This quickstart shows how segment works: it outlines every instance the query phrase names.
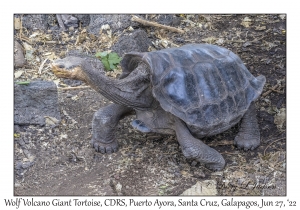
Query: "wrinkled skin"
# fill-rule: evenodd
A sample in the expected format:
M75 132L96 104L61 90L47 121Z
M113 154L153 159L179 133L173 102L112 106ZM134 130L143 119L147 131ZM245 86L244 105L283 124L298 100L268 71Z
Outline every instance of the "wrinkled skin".
M132 53L123 59L123 75L118 79L109 78L105 76L102 64L97 59L78 55L72 56L53 62L52 67L53 71L57 76L66 78L77 79L84 81L101 94L115 103L99 109L94 115L92 127L93 131L91 142L96 151L103 153L112 153L118 151L118 143L115 135L118 122L124 117L135 112L137 119L132 122L132 126L136 129L142 132L154 132L168 134L175 134L184 154L186 158L194 159L203 164L208 168L214 171L223 169L225 165L225 160L219 152L203 143L200 139L204 136L214 135L230 128L241 120L241 128L234 141L235 145L241 149L247 150L256 148L260 142L260 135L255 112L255 105L251 100L246 111L241 112L237 109L230 121L227 119L219 119L219 124L209 129L204 129L196 124L187 123L175 114L177 114L174 110L166 111L166 106L161 106L165 99L156 94L160 87L157 78L153 77L153 70L150 65L145 53ZM249 72L249 78L259 82L263 86L265 78L262 76L255 78ZM152 89L155 84L156 92ZM197 45L191 48L201 47ZM130 66L131 70L127 67Z

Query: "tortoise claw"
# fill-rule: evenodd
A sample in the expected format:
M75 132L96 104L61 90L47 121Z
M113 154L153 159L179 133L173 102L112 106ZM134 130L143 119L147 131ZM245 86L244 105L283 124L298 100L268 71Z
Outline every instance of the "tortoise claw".
M114 141L110 143L100 143L102 142L92 140L91 144L92 146L93 147L94 147L96 152L99 152L103 154L106 153L110 154L116 152L117 152L118 148L118 146L117 141Z

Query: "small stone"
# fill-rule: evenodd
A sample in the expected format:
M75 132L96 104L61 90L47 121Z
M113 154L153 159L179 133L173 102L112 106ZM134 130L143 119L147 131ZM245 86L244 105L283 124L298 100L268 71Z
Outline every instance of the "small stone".
M25 141L24 143L23 139L19 139L18 143L22 146L25 145Z
M24 156L29 156L29 151L25 149L24 148L23 153L26 155Z
M16 133L20 133L20 126L18 125L14 125L14 132Z
M72 98L73 96L73 95L68 93L66 97L67 98Z
M243 46L244 47L246 47L252 45L250 41L249 43L248 41L244 43Z
M120 183L116 183L118 184L115 186L117 192L121 192L122 186Z
M22 167L22 162L18 161L15 165L15 169L20 170Z
M20 68L24 66L26 62L23 52L23 50L21 44L19 42L15 41L14 44L14 65L16 68Z
M20 187L21 185L21 184L16 182L14 186L16 187Z
M128 29L129 31L133 32L134 30L132 26L129 26Z
M82 91L81 91L78 93L78 97L80 97L84 96L84 92Z
M203 171L197 171L199 170L195 171L194 171L193 175L195 176L193 177L201 178L205 178L205 175Z
M188 189L184 191L181 195L213 195L217 195L216 182L215 180L206 180L202 182L198 181L195 185Z
M31 162L27 162L22 164L22 168L24 169L28 168L34 164Z
M193 161L191 164L192 167L193 165L193 167L197 165L197 161Z

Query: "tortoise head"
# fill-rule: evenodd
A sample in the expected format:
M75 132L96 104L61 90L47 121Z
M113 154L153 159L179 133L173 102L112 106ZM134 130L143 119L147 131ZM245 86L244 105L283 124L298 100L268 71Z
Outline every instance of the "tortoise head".
M62 59L55 60L51 65L53 73L58 77L72 79L80 80L86 82L86 76L83 71L82 69L82 65L85 61L85 59L83 58L72 56L67 57Z

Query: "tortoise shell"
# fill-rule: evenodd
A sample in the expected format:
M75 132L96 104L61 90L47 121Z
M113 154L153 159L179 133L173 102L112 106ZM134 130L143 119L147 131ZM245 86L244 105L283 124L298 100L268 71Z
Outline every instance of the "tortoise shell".
M145 63L149 66L152 89L153 96L158 100L162 108L185 121L188 125L199 127L209 127L222 124L226 127L226 123L240 119L248 109L251 103L258 98L261 93L266 80L264 76L254 77L248 70L238 56L229 50L218 46L207 44L191 44L176 48L171 48L158 51L140 53L134 52L126 54L122 61L123 77L129 74L141 61Z

